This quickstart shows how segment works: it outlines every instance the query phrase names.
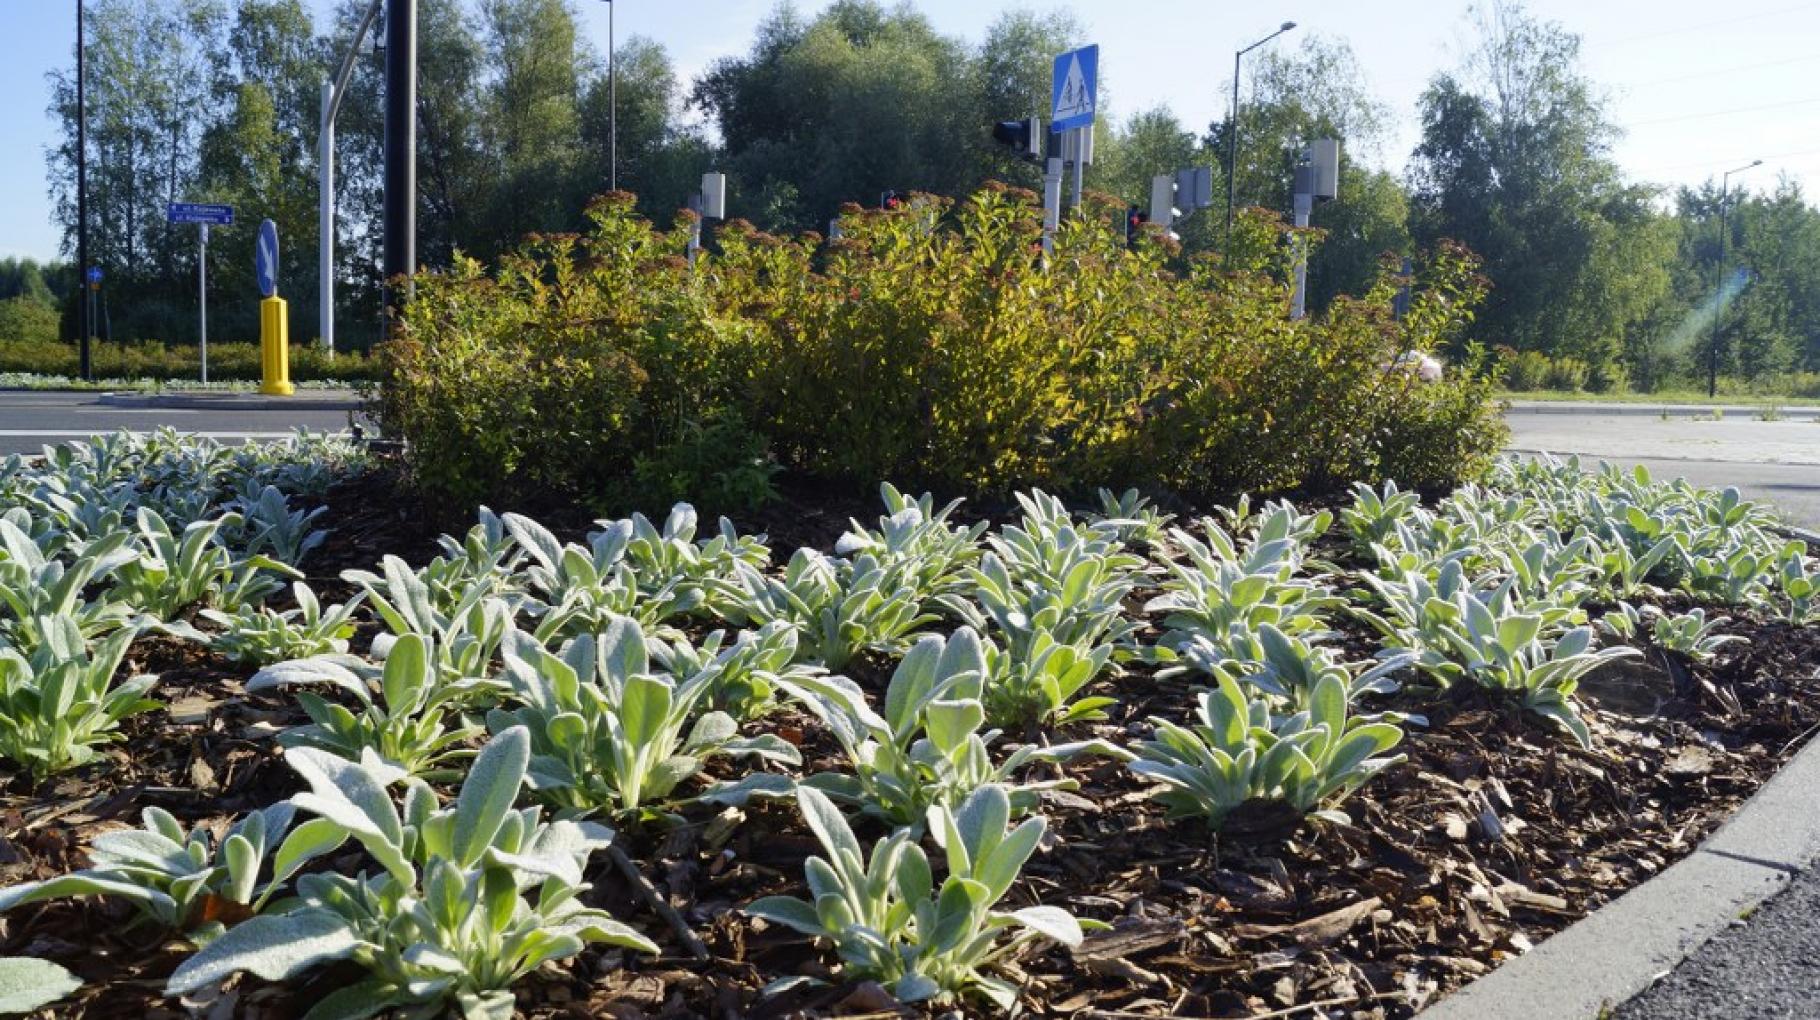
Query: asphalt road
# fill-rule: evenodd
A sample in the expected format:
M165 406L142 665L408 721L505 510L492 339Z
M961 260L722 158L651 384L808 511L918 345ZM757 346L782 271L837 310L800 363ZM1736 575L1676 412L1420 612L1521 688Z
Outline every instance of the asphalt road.
M1655 985L1616 1010L1613 1020L1690 1020L1707 1017L1724 1017L1728 1020L1810 1020L1820 1013L1816 995L1820 988L1820 872L1809 870L1737 927L1721 933Z
M298 427L329 431L347 429L350 420L347 411L301 410L292 408L222 409L180 409L107 406L99 402L99 394L0 391L0 454L37 453L43 446L121 429L149 431L165 427L227 441L282 437Z
M1683 477L1696 484L1711 487L1735 486L1749 498L1775 503L1793 524L1820 531L1820 424L1810 420L1763 421L1727 417L1724 421L1666 420L1651 416L1513 414L1508 417L1513 433L1511 448L1515 451L1579 455L1583 461L1605 460L1623 464L1643 463L1658 478Z

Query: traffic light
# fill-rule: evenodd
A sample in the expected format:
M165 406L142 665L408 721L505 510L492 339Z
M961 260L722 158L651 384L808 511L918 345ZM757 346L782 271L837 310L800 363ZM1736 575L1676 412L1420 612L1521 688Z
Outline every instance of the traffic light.
M1135 249L1141 237L1143 225L1148 222L1148 218L1140 206L1133 204L1128 207L1125 219L1125 239L1128 247Z
M1043 133L1041 119L1033 117L1022 120L1000 121L994 125L992 133L996 142L1008 146L1019 159L1042 161L1046 137Z
M881 193L879 204L880 208L887 211L895 211L902 207L902 197L894 190L887 190Z

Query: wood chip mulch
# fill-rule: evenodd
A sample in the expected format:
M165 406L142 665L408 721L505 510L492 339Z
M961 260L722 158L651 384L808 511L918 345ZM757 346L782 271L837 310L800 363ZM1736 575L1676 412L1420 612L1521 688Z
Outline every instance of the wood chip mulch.
M1583 753L1534 720L1473 692L1403 692L1381 706L1425 714L1399 749L1410 758L1344 803L1351 825L1248 812L1221 838L1195 823L1166 822L1138 782L1116 763L1081 761L1066 768L1082 789L1049 798L1050 835L1008 899L1054 904L1112 924L1073 952L1051 948L1010 965L1034 1016L1401 1018L1524 951L1686 855L1820 728L1820 632L1734 614L1732 630L1750 637L1705 667L1655 656L1593 676L1583 689L1597 745ZM875 986L841 982L832 957L797 934L747 921L737 907L763 894L802 894L801 859L818 848L787 803L720 815L701 809L677 830L622 832L621 844L647 879L705 942L712 959L698 962L609 861L597 857L590 897L659 941L662 957L589 950L565 969L547 968L520 986L519 1005L527 1017L702 1018L924 1015L899 1006ZM86 864L83 848L100 831L132 824L149 804L219 831L242 812L280 800L299 789L271 737L303 717L283 699L245 694L246 670L168 638L145 637L131 649L131 670L158 673L168 710L133 719L103 762L33 789L25 776L0 786L0 885L50 877ZM55 1016L144 1020L191 1015L160 988L185 951L165 933L136 924L127 905L89 899L23 907L0 918L0 954L52 958L87 982ZM381 480L331 494L331 541L308 567L314 584L392 551L420 563L434 552L421 518ZM1112 719L1064 734L1132 740L1151 716L1186 717L1189 687L1133 671L1102 685L1120 699ZM331 968L300 988L243 980L198 1015L292 1019L352 975ZM767 724L798 738L813 770L832 747L810 718L785 713ZM790 974L824 978L830 986L760 999L765 983ZM881 692L890 664L871 661L851 672ZM347 851L327 864L349 874L368 864ZM845 510L820 523L824 547L845 523ZM1369 640L1348 624L1347 646ZM885 835L860 825L862 843Z

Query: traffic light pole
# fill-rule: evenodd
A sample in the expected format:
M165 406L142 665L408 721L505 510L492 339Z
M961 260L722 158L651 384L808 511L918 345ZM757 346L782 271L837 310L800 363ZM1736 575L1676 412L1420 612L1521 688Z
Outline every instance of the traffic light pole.
M1092 129L1088 127L1075 129L1075 143L1073 148L1074 160L1074 180L1071 206L1078 211L1082 201L1084 168L1087 158L1088 144L1088 134Z
M1312 167L1298 166L1295 173L1296 186L1293 201L1294 226L1300 231L1308 227L1314 200ZM1291 319L1302 319L1305 315L1308 249L1305 235L1298 233L1295 240L1294 286L1291 305Z

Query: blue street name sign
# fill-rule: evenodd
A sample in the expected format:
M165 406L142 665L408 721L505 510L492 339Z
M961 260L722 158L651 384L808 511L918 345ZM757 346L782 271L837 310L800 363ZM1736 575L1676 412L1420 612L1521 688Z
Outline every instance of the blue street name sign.
M224 205L187 203L168 203L168 222L172 224L191 224L230 225L234 224L234 210L232 206Z
M1054 60L1052 83L1052 130L1059 131L1089 127L1094 123L1096 106L1098 46L1091 45L1058 55Z

